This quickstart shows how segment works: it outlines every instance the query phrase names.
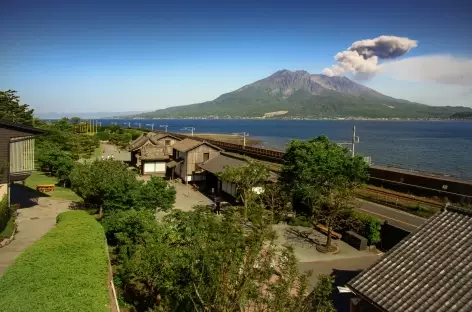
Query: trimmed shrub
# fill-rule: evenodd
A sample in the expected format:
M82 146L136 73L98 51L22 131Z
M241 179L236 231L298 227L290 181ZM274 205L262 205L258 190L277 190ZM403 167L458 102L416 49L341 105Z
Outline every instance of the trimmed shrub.
M0 305L2 312L9 312L32 311L38 312L63 311L88 311L92 312L101 311L109 311L109 298L107 285L108 273L108 262L104 231L101 225L91 216L84 211L69 211L60 214L57 218L57 226L21 254L0 279Z
M353 230L360 235L367 238L369 245L375 244L381 242L381 231L382 221L374 217L359 212L353 211L353 219L354 217L353 224L354 222Z

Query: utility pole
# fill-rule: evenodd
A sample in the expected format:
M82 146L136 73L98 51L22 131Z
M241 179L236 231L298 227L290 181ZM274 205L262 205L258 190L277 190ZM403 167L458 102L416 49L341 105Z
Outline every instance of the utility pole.
M147 126L151 126L152 131L153 131L154 125L155 124L146 124Z
M195 127L185 127L182 129L180 130L186 130L191 131L191 136L195 135L194 134Z
M351 142L340 142L336 144L341 145L351 145L351 154L353 158L355 155L355 144L358 144L359 142L359 136L356 136L356 128L357 127L353 126L353 131L352 138Z
M249 133L243 132L241 133L232 133L235 135L239 135L243 137L243 147L247 146L246 145L246 137L250 136L249 135Z
M164 127L165 129L166 134L167 132L168 125L161 125L158 127Z
M355 155L355 144L359 143L359 138L360 137L356 136L356 127L354 124L353 128L352 145L352 157L356 156Z

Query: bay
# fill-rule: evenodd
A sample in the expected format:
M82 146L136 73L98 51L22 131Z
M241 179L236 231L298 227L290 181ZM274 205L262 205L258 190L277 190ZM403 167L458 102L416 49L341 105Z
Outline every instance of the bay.
M251 136L263 141L262 145L267 148L283 150L288 142L293 139L306 139L320 135L327 135L332 141L343 142L351 141L352 135L352 127L356 125L356 133L360 138L360 143L356 145L356 153L371 157L373 164L394 166L401 168L447 175L468 179L472 179L472 122L466 121L435 121L337 120L278 120L222 119L142 120L101 119L102 125L117 123L124 127L128 127L128 122L134 127L150 128L153 123L155 129L165 130L159 125L168 125L168 132L190 133L183 127L195 127L195 133L225 133L248 132Z

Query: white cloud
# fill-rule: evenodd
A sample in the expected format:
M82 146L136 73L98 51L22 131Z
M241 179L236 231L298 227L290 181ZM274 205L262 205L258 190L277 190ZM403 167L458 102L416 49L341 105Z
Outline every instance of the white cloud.
M406 59L384 63L381 70L386 74L396 79L415 81L434 82L442 84L457 85L461 86L472 87L472 59L459 58L447 55L431 55L427 56L410 57Z

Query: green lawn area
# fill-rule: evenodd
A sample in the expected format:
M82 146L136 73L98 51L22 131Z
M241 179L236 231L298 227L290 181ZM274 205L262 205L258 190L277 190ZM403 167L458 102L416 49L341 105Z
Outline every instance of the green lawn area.
M34 171L25 181L25 185L30 188L36 190L37 184L58 184L58 179L54 177L46 176L44 172ZM82 199L70 189L55 185L55 191L46 193L48 195L52 198L58 199L62 199L76 201L81 201Z
M109 307L110 303L107 285L108 275L108 260L104 230L100 223L84 211L69 211L60 214L57 218L57 225L45 235L22 253L0 278L0 311L5 312L13 312L30 311L41 312L60 311L103 312L110 311Z

